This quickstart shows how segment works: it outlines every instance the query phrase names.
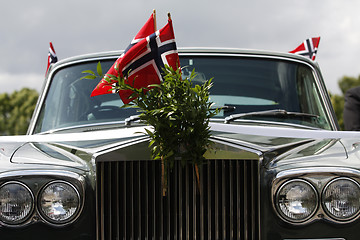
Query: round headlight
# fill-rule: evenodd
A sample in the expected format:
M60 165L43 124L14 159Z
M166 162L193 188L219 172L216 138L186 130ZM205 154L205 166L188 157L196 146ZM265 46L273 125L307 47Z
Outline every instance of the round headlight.
M298 222L306 221L308 219L313 215L316 210L318 206L318 199L317 192L311 184L306 181L299 179L295 180L291 180L283 184L279 189L276 196L276 202L278 210L283 217L289 221Z
M39 198L39 209L43 217L50 222L59 224L63 224L73 220L79 210L80 204L80 199L79 194L77 190L74 186L69 183L61 181L56 181L50 183L44 187L40 193Z
M33 195L27 186L21 183L17 182L10 182L3 184L0 188L0 221L1 221L7 224L19 224L27 220L31 213L32 213L34 201Z
M351 179L345 178L339 178L330 182L324 189L322 196L323 204L326 211L329 215L337 220L343 221L348 220L354 217L359 213L360 205L360 187L358 183Z

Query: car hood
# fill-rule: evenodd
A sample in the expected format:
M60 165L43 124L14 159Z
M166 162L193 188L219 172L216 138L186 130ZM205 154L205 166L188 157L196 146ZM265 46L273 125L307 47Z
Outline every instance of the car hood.
M208 159L239 159L250 158L263 159L266 166L270 168L289 166L300 163L306 166L313 166L315 161L317 165L326 164L339 164L343 166L351 163L349 155L358 162L358 158L353 149L360 135L354 133L317 130L308 130L274 127L244 126L228 124L220 124L216 123L211 125L214 148L206 153ZM129 127L120 129L92 132L23 136L8 138L13 144L5 143L7 138L0 138L0 143L4 143L3 160L8 159L13 163L24 164L41 164L71 167L86 170L93 169L95 158L111 152L122 159L150 159L150 153L147 147L148 141L143 127ZM322 163L321 159L327 160Z
M144 127L136 128L125 128L113 130L107 130L91 132L73 133L63 133L41 135L7 136L0 137L0 172L11 170L19 170L37 168L41 168L45 169L50 168L54 169L59 168L76 168L85 171L93 170L94 164L92 160L95 153L129 142L144 138L144 134L138 133L140 130L144 131Z
M324 167L328 166L343 167L354 167L360 169L360 156L359 152L360 144L360 132L338 131L331 131L323 130L291 128L287 127L255 126L228 125L214 124L212 128L215 134L228 141L237 141L241 144L243 144L261 151L264 165L269 168L287 169L297 167L310 167L317 166Z

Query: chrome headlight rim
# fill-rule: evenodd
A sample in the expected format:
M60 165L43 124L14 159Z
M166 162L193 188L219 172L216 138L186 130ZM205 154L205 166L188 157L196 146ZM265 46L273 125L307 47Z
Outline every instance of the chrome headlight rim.
M9 181L2 183L0 186L0 190L5 186L11 184L15 184L19 185L25 189L26 189L29 194L31 198L31 207L25 217L20 220L16 221L8 221L0 218L0 222L2 225L9 226L18 226L23 225L30 220L33 215L35 208L36 202L35 197L32 191L25 183L18 181Z
M39 215L43 220L44 221L49 224L55 226L62 226L70 224L74 222L79 217L82 207L83 204L81 195L76 185L68 181L62 180L53 180L44 185L41 189L38 194L38 198L37 207ZM57 221L48 217L46 214L42 209L41 203L42 199L42 195L44 192L44 190L53 184L58 184L56 183L64 184L70 186L75 192L78 199L78 203L76 211L72 214L72 216L66 219L67 220Z
M320 205L319 203L320 199L319 194L317 190L313 185L312 183L306 180L299 178L295 178L297 179L290 179L286 181L282 182L282 184L277 188L274 200L275 207L279 216L284 220L287 222L291 223L302 224L310 220L315 214L318 210ZM282 211L280 206L279 203L279 196L282 189L289 184L294 183L294 182L298 182L305 183L313 192L315 196L315 206L311 213L306 217L302 219L295 219L288 216Z
M346 180L355 184L359 190L360 192L360 184L355 180L351 178L347 177L337 177L328 182L324 187L321 194L321 201L322 207L327 216L329 216L329 218L334 220L337 222L341 222L345 223L347 222L351 222L356 219L360 216L360 206L356 213L348 217L344 218L342 218L338 217L331 213L331 212L328 208L325 203L325 195L326 191L329 187L329 186L335 182L342 180Z

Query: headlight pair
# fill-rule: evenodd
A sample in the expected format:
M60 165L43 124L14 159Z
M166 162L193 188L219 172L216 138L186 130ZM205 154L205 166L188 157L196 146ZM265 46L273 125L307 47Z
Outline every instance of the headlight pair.
M295 223L304 222L310 219L316 212L320 206L329 217L338 221L348 221L353 219L359 214L360 208L360 185L355 181L349 178L337 178L326 184L321 193L320 197L315 187L308 181L300 179L294 179L286 182L281 185L277 192L275 202L280 215L287 220Z
M80 197L76 188L70 183L63 181L54 181L47 184L41 189L36 198L28 186L20 182L10 181L0 186L0 221L9 225L15 225L24 223L31 217L33 212L36 207L42 218L51 223L58 224L64 224L74 219L80 208Z

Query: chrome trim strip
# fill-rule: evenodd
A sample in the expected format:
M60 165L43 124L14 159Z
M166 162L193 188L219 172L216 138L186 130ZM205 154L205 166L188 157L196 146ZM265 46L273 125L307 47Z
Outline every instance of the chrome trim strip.
M260 212L261 206L261 200L262 198L260 188L261 190L261 167L263 164L263 156L264 155L260 156L259 163L257 164L258 180L258 187L257 185L258 192L258 196L257 201L258 199L257 206L259 210L258 213L258 218L257 216L258 221L258 225L257 223L258 229L257 228L258 234L258 236L261 236L261 210Z
M289 239L287 238L282 240L347 240L343 238L324 238L318 239L320 238L312 239L308 238L304 239L297 239L299 238L295 239Z
M81 183L83 184L83 188L85 189L85 181L84 177L77 173L69 171L57 170L17 170L13 171L0 173L0 180L7 179L9 178L12 179L19 177L23 178L25 176L54 176L64 178L70 178L75 179Z
M114 145L110 147L106 146L104 150L100 151L97 152L93 154L92 159L97 160L95 159L102 155L106 154L110 152L116 151L120 149L128 147L133 145L136 144L148 141L149 140L148 136L142 136L144 137L140 137L134 140L131 140L124 142L125 143L119 146L118 144L114 144ZM139 136L141 136L140 134Z
M82 128L91 128L86 130L87 131L93 131L92 127L93 128L94 128L102 130L107 130L109 129L105 127L107 126L114 125L119 125L122 127L125 122L126 121L111 121L109 122L93 123L85 124L74 126L67 127L54 129L43 132L38 134L39 135L51 134L63 131L67 131ZM123 125L120 125L121 123ZM105 128L102 128L103 127Z
M321 130L317 131L305 129L291 128L280 127L264 126L226 124L210 122L211 131L218 132L235 133L258 136L266 136L271 137L315 139L324 139L353 138L359 139L360 133L355 131L339 131ZM82 132L78 133L63 133L42 135L38 134L32 135L4 136L0 137L0 142L55 142L88 141L94 138L94 132ZM137 127L99 131L97 133L96 140L104 139L117 139L141 136L145 135L145 133L138 133L146 128L151 130L151 126L143 126L141 127Z
M215 214L219 212L219 183L219 176L218 172L219 170L217 166L215 166L214 172L215 172L214 176L215 182L214 190L215 196L214 200L215 204L215 213L214 217L215 216L217 215ZM215 239L219 239L219 218L217 217L215 217L214 234L215 232ZM246 191L247 190L243 191L246 192Z
M248 196L245 196L244 199L243 209L244 215L243 213L244 230L245 230L244 235L245 239L247 240L249 235L248 228L248 222L247 218L248 214ZM241 163L243 164L243 181L244 181L243 185L241 189L244 189L244 194L249 193L249 191L247 188L248 182L247 184L248 174L248 169L246 164L245 163Z
M208 184L207 193L208 191L208 197L207 195L208 200L207 204L208 220L208 236L213 236L214 229L212 229L212 224L211 224L213 220L212 219L212 215L213 215L211 211L212 198L211 197L212 193L212 189L211 184ZM210 183L212 178L211 171L211 169L209 168L207 168L207 182ZM240 199L239 197L238 199Z
M305 175L314 174L318 173L321 174L327 174L331 175L335 174L343 176L345 176L360 177L360 170L348 168L336 167L311 167L307 168L303 168L286 170L278 173L277 174L273 182L277 181L277 179L284 178L288 178L301 177Z
M265 126L284 127L290 127L299 129L310 130L323 130L323 129L307 126L302 125L293 123L283 122L278 122L262 120L244 119L236 119L229 122L225 122L228 121L225 119L230 117L230 116L223 119L217 119L219 118L210 119L214 122L218 122L228 124L232 125L231 124L231 122L234 122L242 124L252 124L261 126Z
M257 155L260 157L262 154L262 152L258 150L257 151L254 145L254 148L248 147L249 143L246 143L240 140L235 139L231 139L223 137L216 136L212 136L211 139L212 142L223 144L228 146L232 147L246 151L248 151ZM246 144L248 146L243 146Z
M241 189L242 188L241 183L241 178L242 174L240 171L240 163L238 160L236 163L236 187L237 189ZM240 201L236 201L236 206L237 210L236 215L237 213L236 223L236 227L237 229L241 229L241 221L240 217L242 212L241 209L241 205ZM237 231L237 236L236 234L237 239L241 239L241 232L239 231ZM241 199L241 196L240 191L237 191L237 199Z

